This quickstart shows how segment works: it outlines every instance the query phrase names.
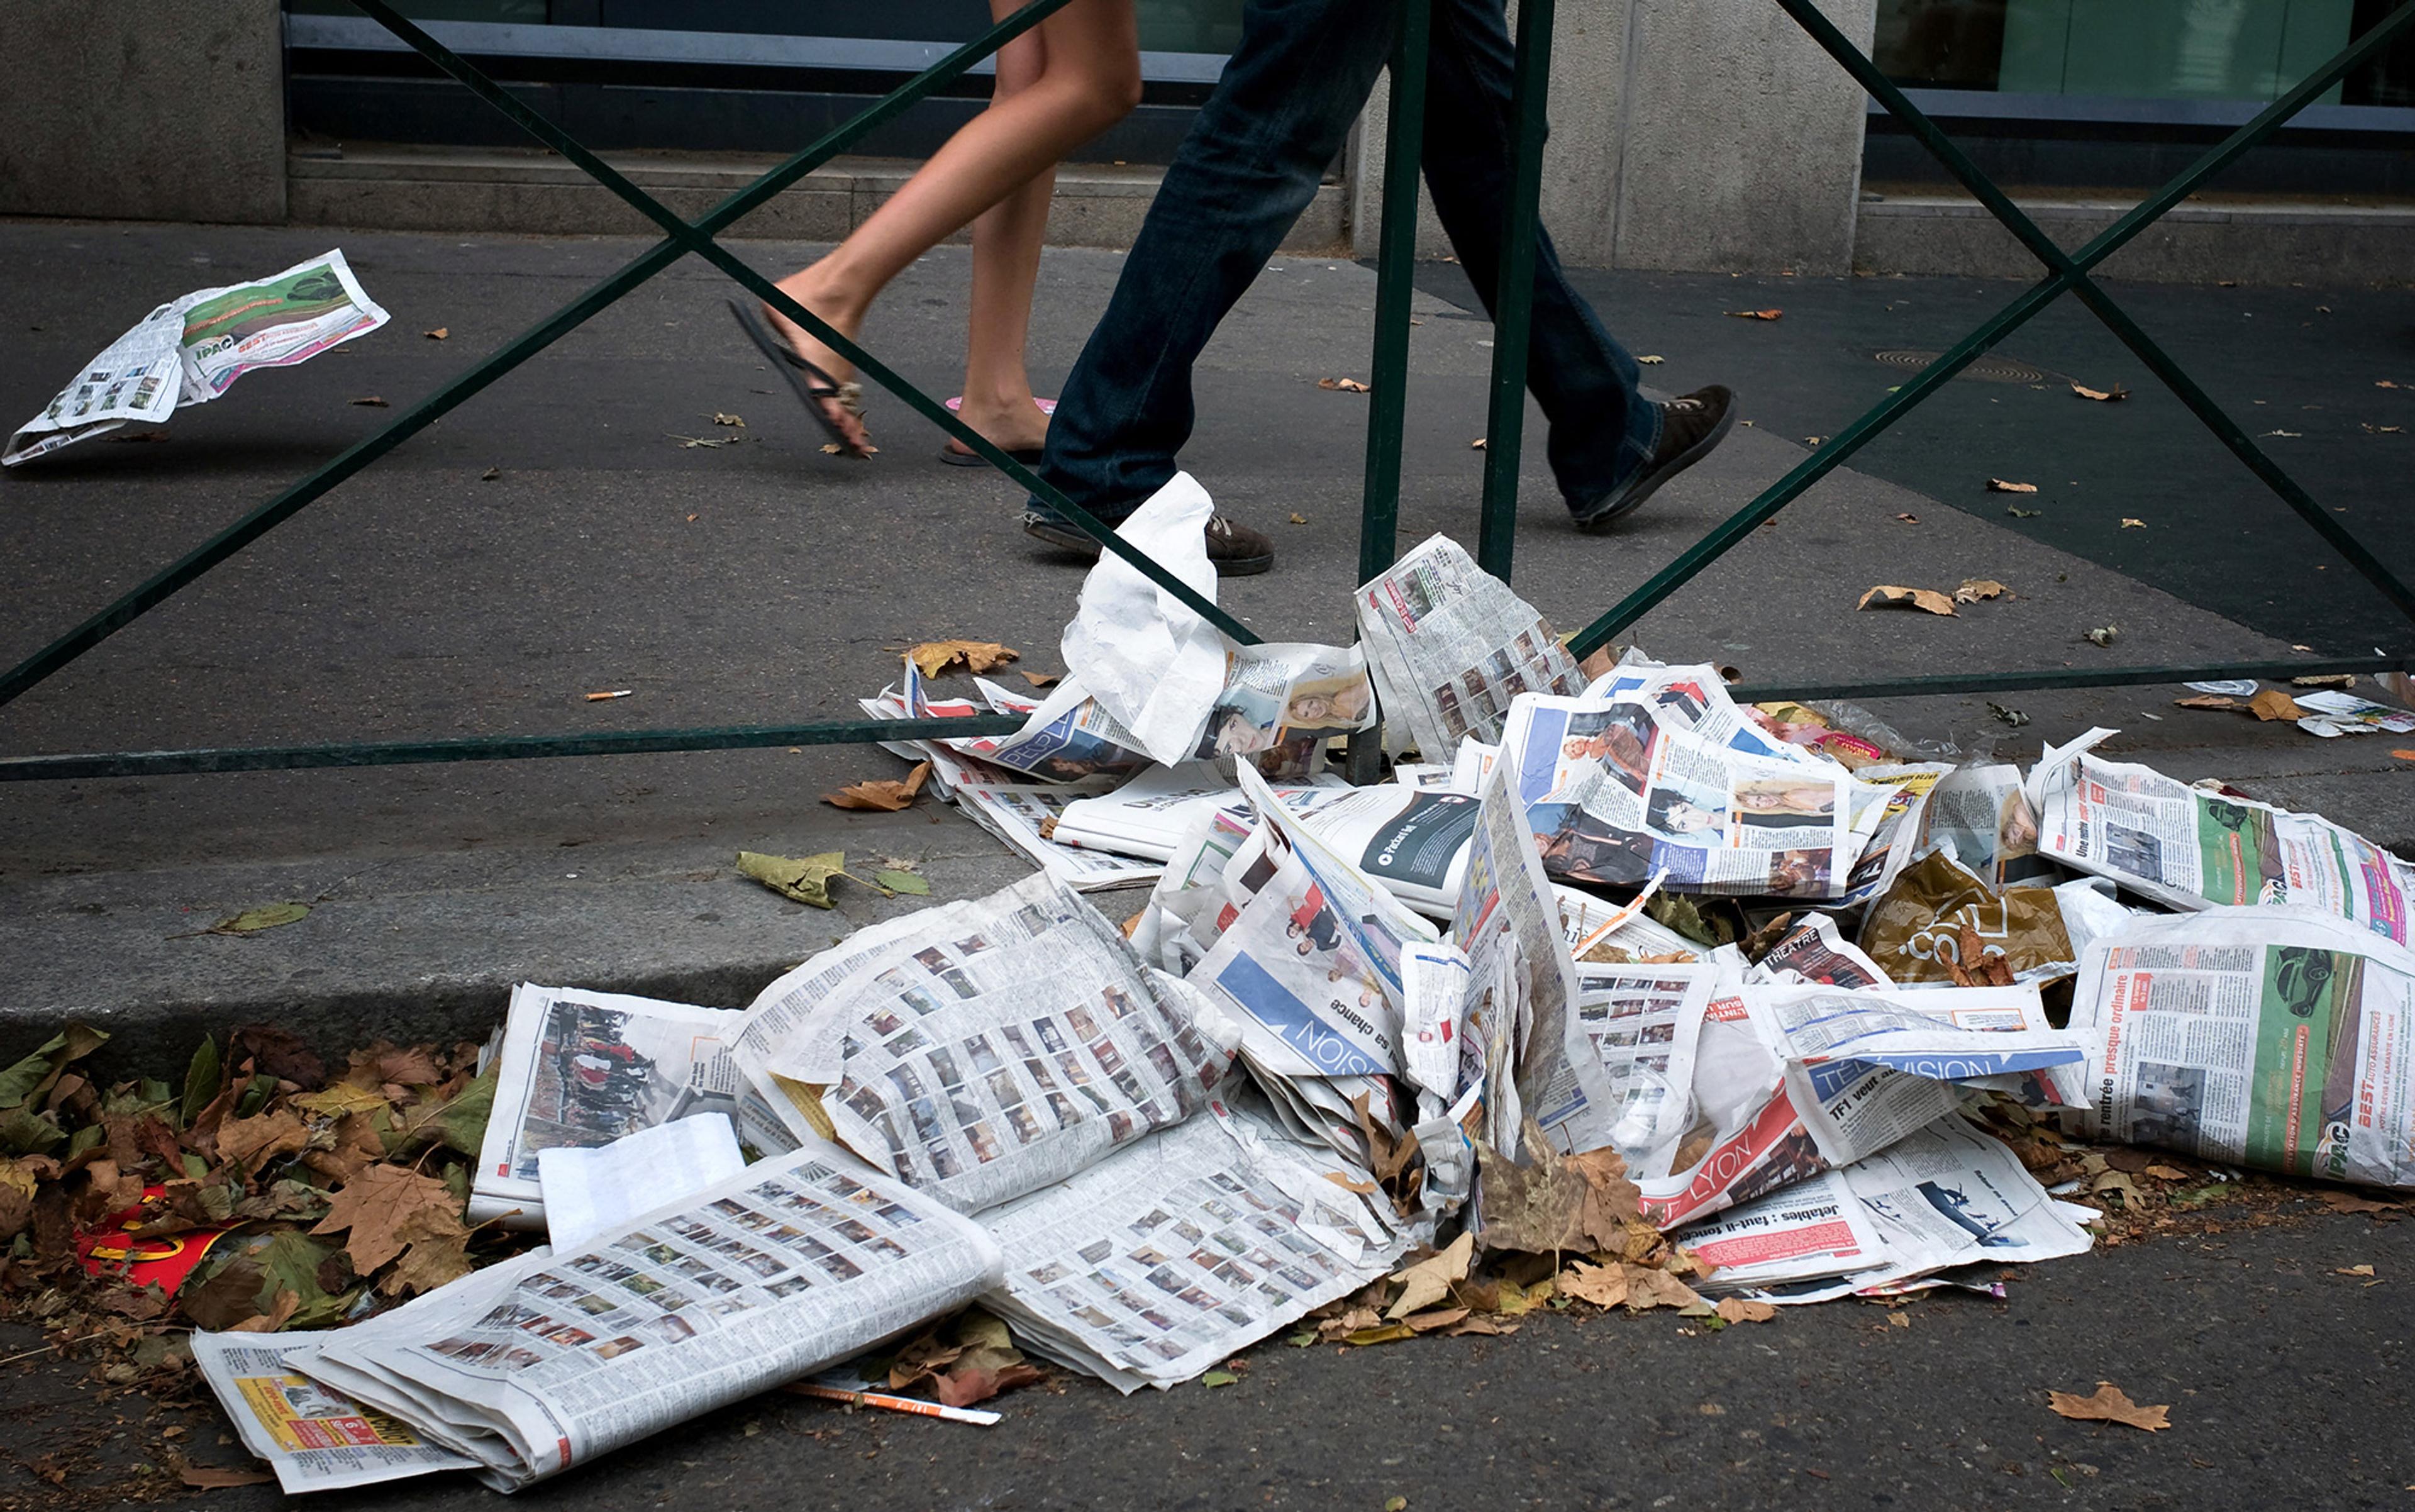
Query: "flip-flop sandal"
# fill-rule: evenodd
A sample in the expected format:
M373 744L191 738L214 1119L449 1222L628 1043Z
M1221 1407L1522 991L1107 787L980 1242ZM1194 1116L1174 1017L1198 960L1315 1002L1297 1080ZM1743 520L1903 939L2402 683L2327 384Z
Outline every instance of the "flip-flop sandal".
M962 448L959 442L952 439L938 451L939 459L948 465L971 468L986 468L992 465L985 457L968 449ZM1009 449L1007 455L1016 462L1027 467L1037 467L1043 458L1043 448Z
M875 453L865 430L854 413L860 403L860 384L833 380L827 372L798 355L756 310L734 299L727 302L742 331L783 375L813 418L846 455L866 459Z
M1053 415L1059 402L1055 398L1035 397L1034 401L1036 407L1045 415ZM963 397L952 397L945 401L945 407L952 412L960 412L963 402Z

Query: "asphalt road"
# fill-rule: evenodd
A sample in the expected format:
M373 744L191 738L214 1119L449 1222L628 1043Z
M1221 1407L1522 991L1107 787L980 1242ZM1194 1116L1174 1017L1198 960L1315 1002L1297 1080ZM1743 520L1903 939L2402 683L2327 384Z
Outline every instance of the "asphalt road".
M1668 1314L1534 1318L1512 1338L1423 1339L1364 1350L1258 1345L1235 1385L1120 1397L1096 1382L1064 1376L999 1400L1007 1420L988 1430L847 1410L777 1393L744 1401L600 1460L519 1497L515 1505L601 1511L788 1512L802 1506L914 1509L1148 1508L1377 1512L1397 1496L1418 1509L1569 1508L2190 1508L2204 1512L2404 1507L2415 1478L2414 1387L2401 1359L2415 1324L2415 1225L2332 1215L2307 1201L2272 1225L2161 1236L2019 1272L2002 1303L1969 1295L1787 1310L1776 1323L1710 1331ZM81 1369L43 1358L0 1369L0 1407L19 1422L0 1458L76 1467L61 1488L0 1469L0 1512L82 1512L166 1477L133 1470L174 1447L199 1463L242 1464L210 1410L153 1410L137 1398L98 1405ZM2048 1390L2091 1393L2101 1380L2170 1411L2167 1431L2066 1421L2048 1411ZM491 1493L459 1477L341 1494L347 1512L441 1512L499 1505ZM163 1495L162 1504L247 1512L278 1505L274 1487ZM2336 1273L2370 1264L2375 1280Z

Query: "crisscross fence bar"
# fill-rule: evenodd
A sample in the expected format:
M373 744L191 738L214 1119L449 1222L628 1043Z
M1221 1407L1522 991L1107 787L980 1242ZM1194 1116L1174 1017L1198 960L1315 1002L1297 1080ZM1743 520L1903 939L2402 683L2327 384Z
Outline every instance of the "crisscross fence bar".
M957 78L1070 2L1033 0L690 223L381 0L351 0L382 27L661 228L665 239L364 439L251 511L0 678L0 705L28 691L681 259L694 253L854 364L855 367L1239 643L1259 637L718 244L718 234L871 131ZM2046 267L2047 275L1572 638L1571 650L1585 655L1647 613L2063 292L2074 292L2228 448L2396 607L2415 621L2415 592L2299 485L2092 278L2090 271L2415 23L2415 4L2392 13L2074 253L2058 246L1808 0L1773 0L1907 128ZM0 781L52 780L792 746L1012 733L1020 719L989 715L974 719L853 721L0 757ZM1431 0L1402 0L1388 122L1359 556L1360 580L1381 574L1395 560ZM1498 577L1510 577L1528 359L1553 0L1522 0L1518 22L1509 192L1493 305L1496 323L1478 560ZM1737 696L1849 697L1989 693L2404 669L2407 655L2174 666L2081 667L1737 686ZM1350 771L1361 782L1375 774L1376 742L1363 736L1352 741Z
M2415 592L2306 493L2088 277L2091 270L2382 49L2415 20L2415 5L2402 7L2381 21L2075 253L2065 253L1808 0L1774 1L1912 131L2050 272L2005 307L1571 639L1572 651L1587 655L1656 606L2064 292L2073 291L2227 446L2404 614L2415 621ZM2081 685L2062 671L1926 676L1852 683L1857 696L1882 696ZM2221 675L2212 668L2127 668L2120 681L2178 681ZM2384 656L2365 671L2406 667L2408 658Z

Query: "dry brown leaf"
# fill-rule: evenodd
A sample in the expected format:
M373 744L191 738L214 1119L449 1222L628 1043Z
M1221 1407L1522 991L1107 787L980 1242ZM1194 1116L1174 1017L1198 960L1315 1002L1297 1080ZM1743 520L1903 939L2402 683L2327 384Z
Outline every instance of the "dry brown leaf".
M1642 354L1637 356L1635 360L1641 365L1653 366L1665 364L1665 357L1658 354Z
M1999 581L1991 579L1967 579L1954 591L1953 598L1958 605L2012 596L2008 588Z
M1911 1328L1911 1318L1907 1312L1900 1310L1894 1310L1887 1314L1888 1325L1893 1327L1906 1329Z
M1416 1332L1421 1334L1454 1325L1471 1315L1471 1310L1463 1307L1446 1309L1439 1309L1417 1314L1402 1320Z
M1293 513L1289 516L1288 523L1295 526L1303 526L1309 523L1307 517L1297 513Z
M205 1466L184 1463L179 1467L179 1477L185 1486L202 1490L232 1489L269 1483L277 1479L273 1471L257 1466L237 1467Z
M1353 1331L1344 1336L1342 1342L1362 1347L1411 1339L1417 1336L1417 1330L1402 1322Z
M420 1237L435 1238L447 1231L466 1238L458 1202L442 1181L396 1164L370 1165L331 1195L328 1215L310 1232L313 1236L326 1236L350 1230L345 1245L357 1275L367 1277L394 1260Z
M1641 1191L1626 1178L1623 1160L1611 1148L1564 1158L1552 1149L1530 1119L1524 1133L1524 1145L1535 1157L1535 1163L1520 1167L1484 1145L1478 1145L1479 1175L1484 1192L1482 1238L1486 1249L1546 1254L1563 1251L1589 1253L1624 1247L1628 1222L1639 1215Z
M2248 712L2248 706L2234 698L2219 695L2198 695L2175 701L2175 707L2221 711Z
M1936 591L1894 585L1880 585L1868 590L1857 603L1857 609L1886 608L1910 608L1945 617L1958 617L1955 599Z
M1782 318L1783 310L1779 308L1732 310L1722 312L1730 317L1768 322L1773 322Z
M349 402L354 406L382 408L389 407L388 401L382 397L368 396L352 399Z
M2392 758L2415 762L2415 749L2404 748L2393 748L2388 753Z
M1451 1244L1434 1255L1397 1271L1390 1279L1402 1283L1403 1291L1385 1315L1395 1322L1426 1309L1450 1295L1452 1284L1466 1279L1474 1253L1475 1235L1464 1231Z
M1629 1287L1626 1272L1617 1265L1598 1265L1581 1261L1572 1263L1557 1278L1557 1289L1563 1294L1604 1309L1621 1305L1627 1301Z
M2168 1429L2168 1405L2145 1406L2134 1402L2120 1389L2109 1383L2100 1382L2097 1391L2087 1397L2049 1390L2049 1406L2058 1415L2072 1420L2114 1422L2150 1431Z
M2116 382L2109 390L2099 390L2091 388L2074 382L2070 387L2076 395L2087 399L2102 402L2118 402L2129 397L2129 391L2122 385Z
M230 1119L220 1126L217 1138L220 1158L238 1162L255 1172L268 1160L301 1150L310 1138L308 1130L290 1109L279 1107L246 1119Z
M2246 707L2259 721L2296 720L2308 717L2308 713L2287 694L2277 689L2264 689L2257 694Z
M1702 1298L1677 1278L1659 1268L1628 1264L1623 1266L1628 1285L1625 1305L1631 1311L1646 1310L1656 1307L1684 1308L1704 1304Z
M438 327L423 332L426 337L436 340L443 340L449 337L449 327Z
M1019 658L1019 651L996 642L979 642L962 639L945 639L916 644L906 651L924 678L935 678L950 667L960 663L970 672L980 676Z
M1488 438L1480 436L1470 442L1470 449L1477 450L1483 450L1487 448Z
M1323 390L1359 393L1370 392L1370 385L1356 380L1347 378L1320 378L1315 385Z
M1777 1308L1770 1303L1733 1297L1719 1300L1714 1310L1717 1316L1731 1325L1749 1323L1757 1324L1773 1321L1777 1314Z
M931 764L926 761L918 764L905 780L872 780L851 784L835 793L823 795L823 801L843 809L891 812L901 811L910 805L929 774Z
M2137 528L2141 529L2147 528L2146 523L2142 518L2125 516L2121 519L2121 528L2125 529Z
M1050 687L1061 681L1061 674L1023 670L1019 673L1034 689Z
M1921 522L1916 515L1902 511L1892 517L1898 522L1916 525Z
M2335 1267L2333 1274L2348 1277L2370 1278L2376 1275L2375 1266L2368 1263L2342 1267Z
M1988 491L2015 494L2034 494L2038 492L2037 485L1991 477L1987 481Z
M1505 1323L1481 1314L1472 1314L1448 1328L1445 1337L1457 1337L1472 1335L1490 1336L1505 1336L1516 1333L1521 1325L1513 1323Z
M2353 687L2356 681L2356 675L2352 673L2337 673L2293 677L2290 681L2292 686L2315 688L2331 688L2345 689Z
M272 1333L281 1330L299 1310L301 1300L298 1293L289 1288L279 1288L273 1300L270 1311L254 1315L230 1325L227 1331Z
M2342 1191L2324 1190L2318 1194L2321 1201L2333 1211L2350 1214L2369 1214L2394 1213L2402 1210L2405 1205L2401 1203L2378 1201Z

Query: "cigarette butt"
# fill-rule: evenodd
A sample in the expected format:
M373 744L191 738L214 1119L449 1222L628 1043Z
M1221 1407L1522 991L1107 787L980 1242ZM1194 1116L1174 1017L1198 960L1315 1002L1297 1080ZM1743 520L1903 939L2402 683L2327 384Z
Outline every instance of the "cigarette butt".
M955 1407L885 1393L849 1390L806 1382L790 1383L785 1389L794 1394L988 1427L1001 1421L1002 1415L993 1411Z
M592 702L616 699L632 696L634 690L595 691L584 695L584 700Z

